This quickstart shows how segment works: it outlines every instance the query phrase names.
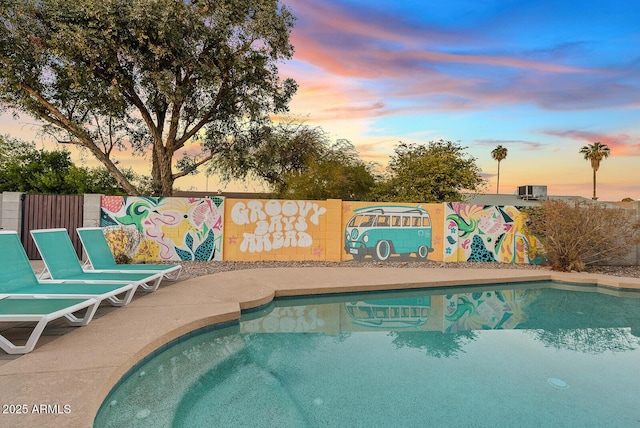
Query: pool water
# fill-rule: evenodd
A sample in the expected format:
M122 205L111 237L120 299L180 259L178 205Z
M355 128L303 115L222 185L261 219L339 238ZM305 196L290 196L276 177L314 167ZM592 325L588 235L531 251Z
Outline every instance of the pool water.
M198 332L173 343L135 367L110 393L95 419L95 427L252 427L487 426L557 426L604 427L640 426L640 293L620 293L623 297L598 293L594 287L577 287L552 282L515 286L472 287L278 300L259 311L244 314L239 323Z

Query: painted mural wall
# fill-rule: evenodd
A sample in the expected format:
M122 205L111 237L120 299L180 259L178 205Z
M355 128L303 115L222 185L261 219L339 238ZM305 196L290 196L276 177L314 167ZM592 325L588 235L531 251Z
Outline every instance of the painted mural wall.
M269 260L327 260L327 246L333 243L327 233L327 221L330 209L335 214L336 209L330 207L330 201L323 201L234 199L227 201L226 211L224 260L248 261Z
M442 261L443 248L444 208L442 204L414 204L358 202L342 202L342 260L374 260L378 261L423 260Z
M468 261L481 262L493 262L527 264L531 263L536 264L542 261L537 252L539 244L535 238L528 234L524 228L527 216L517 208L512 206L499 206L473 205L457 203L446 203L444 262Z
M354 202L337 200L315 201L253 199L225 199L217 196L202 198L169 198L104 196L101 200L101 226L106 228L106 236L115 254L126 249L136 262L159 261L219 260L240 261L280 260L313 261L379 261L424 260L452 262L465 261L515 263L539 263L543 260L537 254L538 242L525 231L526 214L512 206L492 206L455 203L432 204Z
M480 291L482 292L450 294L444 296L444 311L443 331L447 333L456 333L461 331L501 329L514 329L527 320L525 310L536 297L535 292L527 289L514 289L510 290Z
M103 196L101 200L101 216L100 225L107 229L105 235L114 252L127 247L132 247L131 254L135 262L160 261L193 261L222 260L223 252L224 198L216 196L200 198L138 197Z
M351 332L384 331L392 332L405 331L433 331L451 334L476 330L515 329L527 320L527 309L537 298L537 290L517 289L487 290L465 293L424 295L412 297L386 298L348 302L311 305L287 306L273 307L266 313L256 313L255 317L241 322L241 333L298 333L321 332L331 335L337 335Z

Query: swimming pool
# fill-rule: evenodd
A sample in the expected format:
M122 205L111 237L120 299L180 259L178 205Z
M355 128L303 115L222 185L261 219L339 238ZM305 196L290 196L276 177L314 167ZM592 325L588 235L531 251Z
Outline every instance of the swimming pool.
M637 401L640 391L640 293L619 293L623 297L600 294L595 287L580 287L557 283L530 283L517 286L467 287L386 293L374 293L277 300L260 310L244 314L239 323L195 333L173 343L135 367L110 393L95 419L96 427L129 426L371 426L428 426L435 425L466 426L622 426L637 425L640 417Z

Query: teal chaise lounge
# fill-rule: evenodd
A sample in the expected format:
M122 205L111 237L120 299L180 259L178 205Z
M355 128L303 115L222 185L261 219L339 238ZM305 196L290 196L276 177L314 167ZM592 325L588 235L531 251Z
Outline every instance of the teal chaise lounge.
M108 271L148 273L156 273L161 272L166 279L173 280L177 280L181 272L182 266L178 264L131 264L121 265L117 264L105 237L102 228L96 227L77 228L78 233L92 269L96 271Z
M137 282L103 283L92 283L77 281L38 280L33 270L16 232L12 231L0 231L0 303L0 322L13 323L37 322L25 345L17 346L0 333L0 348L11 354L27 353L33 349L48 322L63 317L73 326L83 326L91 321L100 303L105 300L116 306L124 306L130 302L138 286ZM79 311L85 310L84 316L80 317Z
M31 234L46 266L46 275L57 280L109 281L113 282L124 281L134 281L139 283L141 289L148 292L156 291L163 277L162 272L148 273L85 271L79 261L67 230L59 228L57 229L49 229L31 230Z

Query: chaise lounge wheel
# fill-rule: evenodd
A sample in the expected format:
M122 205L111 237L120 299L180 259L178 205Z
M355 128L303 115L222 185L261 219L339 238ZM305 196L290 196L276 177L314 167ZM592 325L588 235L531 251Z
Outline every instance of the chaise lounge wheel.
M389 257L391 253L391 247L388 241L384 240L380 240L376 245L375 252L376 259L380 261L386 261Z
M416 254L419 260L426 260L428 255L429 251L428 247L424 246L420 246L417 251Z

